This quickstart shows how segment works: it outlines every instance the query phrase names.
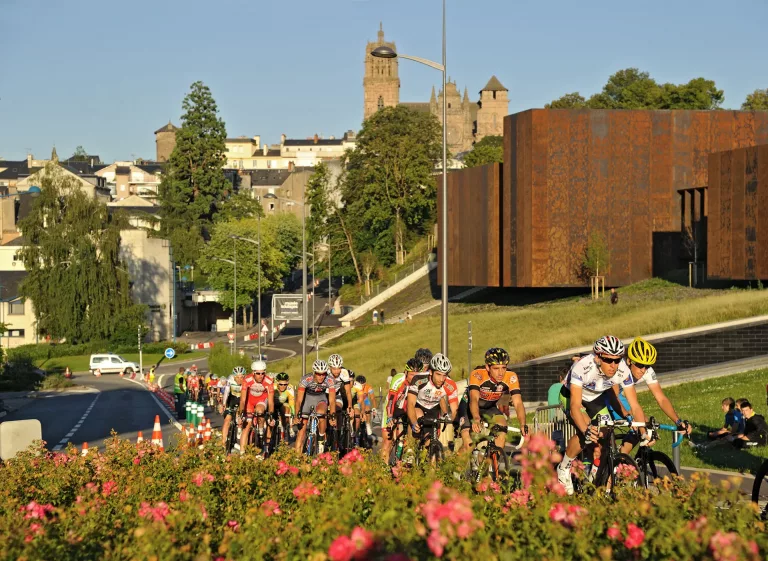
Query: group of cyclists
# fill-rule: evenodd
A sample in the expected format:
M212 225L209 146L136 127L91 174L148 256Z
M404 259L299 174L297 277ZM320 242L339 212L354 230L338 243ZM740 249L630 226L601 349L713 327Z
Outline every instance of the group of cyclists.
M242 366L236 367L227 379L214 376L199 382L205 384L224 419L222 438L225 443L231 423L241 419L240 452L245 451L254 428L266 433L268 442L274 430L281 430L293 440L297 452L303 452L310 415L317 419L318 453L325 451L327 434L348 423L350 432L368 437L368 447L372 444L372 417L377 414L377 397L365 378L346 368L340 354L331 354L327 360L315 360L309 373L303 376L294 389L287 373L268 374L266 361L254 360L248 373ZM394 442L404 436L419 437L426 421L438 421L453 428L458 447L473 448L473 437L489 427L506 427L513 410L523 437L529 433L519 376L509 368L510 356L503 348L491 348L485 354L484 364L471 371L463 392L451 376L452 366L448 357L421 347L390 380L387 394L384 398L380 455L387 462ZM673 421L680 432L691 432L690 424L680 417L662 390L652 366L656 362L657 351L649 342L637 337L628 348L616 337L608 335L595 341L591 353L574 358L563 381L560 399L567 421L575 428L575 434L566 444L562 460L557 468L558 478L569 494L573 493L571 466L588 444L597 458L600 452L598 419L633 419L637 426L623 442L621 452L628 453L637 445L652 445L654 436L643 427L646 417L637 399L636 385L646 383L663 412ZM495 446L504 448L507 431L497 431L494 437ZM196 386L188 382L190 392Z

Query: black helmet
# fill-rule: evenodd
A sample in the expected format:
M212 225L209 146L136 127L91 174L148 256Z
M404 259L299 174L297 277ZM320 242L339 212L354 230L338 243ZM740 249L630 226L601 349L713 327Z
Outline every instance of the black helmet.
M287 382L289 379L289 375L285 372L281 372L276 375L276 381L281 382Z
M365 384L367 380L366 381L366 377L362 375L358 375L355 379L356 382L361 384Z
M404 372L420 372L423 366L422 362L417 358L409 358L406 363Z
M501 348L489 348L485 355L485 365L508 365L510 360L509 353L508 355L507 351Z
M433 356L433 354L429 349L425 348L419 348L415 354L415 358L420 361L423 366L428 366Z

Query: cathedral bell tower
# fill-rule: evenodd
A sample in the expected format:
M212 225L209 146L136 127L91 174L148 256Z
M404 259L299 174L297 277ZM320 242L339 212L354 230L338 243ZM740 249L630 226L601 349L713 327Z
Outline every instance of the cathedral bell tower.
M399 105L399 95L400 81L398 75L398 58L386 59L373 57L370 53L379 46L386 46L396 51L395 43L385 41L383 27L381 23L376 42L368 42L366 46L365 60L364 91L364 120L368 118L378 110L385 107L393 107Z

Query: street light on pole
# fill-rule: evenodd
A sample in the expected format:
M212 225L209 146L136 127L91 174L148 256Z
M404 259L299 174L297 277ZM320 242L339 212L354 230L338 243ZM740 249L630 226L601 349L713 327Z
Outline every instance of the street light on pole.
M231 236L233 239L250 243L257 246L258 279L257 298L257 306L258 310L257 315L258 337L258 351L260 361L262 356L261 347L261 256L260 233L260 219L259 222L259 227L258 234L259 240L254 240L241 236Z
M400 54L390 47L382 45L370 52L373 57L390 59L398 57L418 62L442 72L443 97L442 112L443 137L442 142L442 165L441 218L440 222L441 230L441 236L439 248L442 281L441 294L441 351L444 355L448 355L448 292L447 239L448 223L447 212L448 208L447 201L447 121L446 98L446 1L442 0L442 64L422 58Z
M298 204L302 206L302 255L304 256L302 259L302 362L301 369L302 377L306 369L307 317L307 288L306 237L306 203L290 199L286 199L279 197L273 193L267 193L262 198L279 200L293 204Z

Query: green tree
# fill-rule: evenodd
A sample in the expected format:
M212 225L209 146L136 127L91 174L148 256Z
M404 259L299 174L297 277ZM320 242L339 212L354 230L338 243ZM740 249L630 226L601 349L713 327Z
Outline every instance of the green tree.
M258 248L255 244L235 240L230 236L238 236L261 241L261 293L282 288L282 279L289 271L289 259L279 246L276 232L277 228L273 221L262 220L260 226L257 219L250 218L216 223L212 230L211 240L204 246L199 263L204 272L208 274L208 281L211 287L220 292L219 301L225 309L232 310L234 306L234 265L217 258L234 261L236 251L237 263L237 302L238 310L251 304L258 294L259 276Z
M200 254L204 238L208 236L214 217L231 189L231 184L223 174L226 132L224 123L218 115L217 105L208 87L200 81L193 83L182 104L184 112L180 127L176 134L176 144L162 178L159 190L162 220L161 234L171 240L175 262L184 265L194 264Z
M73 161L84 161L82 162L88 161L88 155L83 146L79 145L75 150L73 155L71 159Z
M76 178L66 175L55 165L49 164L41 174L41 193L34 199L30 213L20 221L21 231L28 243L18 252L28 273L20 288L21 294L33 303L39 331L56 339L63 338L73 342L110 339L128 323L134 334L138 324L144 322L145 308L132 303L128 275L120 258L120 230L126 221L124 215L111 215L105 205L84 192Z
M284 256L284 264L282 270L283 276L289 274L296 266L300 260L302 228L300 221L293 213L283 212L269 215L261 221L262 234L268 232L267 236L272 236L276 248L280 250Z
M594 94L587 101L578 93L567 94L544 107L551 108L579 108L586 107L592 109L674 109L709 110L719 108L724 100L724 92L717 88L714 81L699 77L678 85L670 83L659 84L647 72L634 68L626 68L611 75L600 93Z
M244 192L239 192L232 195L221 201L219 210L215 216L215 220L223 222L248 218L255 218L264 216L262 204L248 193Z
M548 109L566 109L583 108L587 107L587 100L577 92L573 92L565 95L543 106Z
M741 106L741 110L760 111L768 111L768 88L764 89L756 89L753 93L748 94L744 102Z
M464 161L465 167L475 167L493 163L499 163L503 162L503 136L487 136L474 145L471 151L465 156Z
M308 214L306 222L307 239L308 247L325 239L328 235L327 226L332 208L330 189L331 176L327 165L322 162L315 166L315 170L308 180L305 192L305 202L308 206Z
M372 250L381 264L402 263L405 256L405 248L409 235L429 230L435 211L435 182L433 174L436 164L441 158L441 128L436 118L428 113L416 112L402 106L381 109L364 122L356 147L346 156L347 169L342 189L345 224L354 239L354 251Z
M584 270L591 276L600 276L601 268L604 275L608 265L609 254L608 245L604 235L598 231L593 231L590 235L585 251L582 265Z

